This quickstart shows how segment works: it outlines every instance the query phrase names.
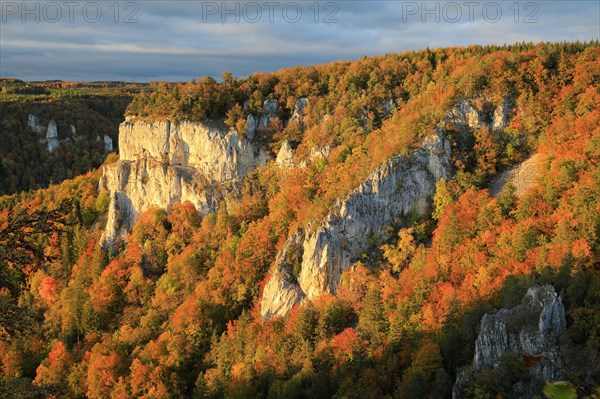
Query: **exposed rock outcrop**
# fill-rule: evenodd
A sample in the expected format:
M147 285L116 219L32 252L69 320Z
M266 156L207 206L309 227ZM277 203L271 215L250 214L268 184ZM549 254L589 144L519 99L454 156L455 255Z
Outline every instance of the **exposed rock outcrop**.
M49 123L46 131L45 142L46 143L48 152L51 153L55 151L59 147L60 143L58 137L58 131L56 123L52 119Z
M40 124L37 117L33 114L29 114L28 119L28 127L32 130L37 133L41 133L45 129L46 133L44 138L40 140L43 144L45 144L48 152L51 153L55 151L60 145L60 142L58 138L58 129L56 124L54 120L50 120L46 128Z
M271 119L277 116L278 103L277 100L271 99L266 99L263 104L263 113L260 119L259 125L265 128L267 127Z
M448 163L450 155L450 143L440 134L436 134L410 157L399 156L391 159L371 173L365 182L350 194L345 200L338 202L323 224L305 238L302 266L299 278L300 286L309 299L324 293L335 294L341 273L345 271L368 246L368 239L373 236L386 237L386 228L400 222L402 218L414 210L421 215L425 213L428 201L434 193L437 180L450 177L450 167Z
M471 100L463 99L456 104L452 109L448 111L445 117L445 121L459 127L464 129L468 127L475 129L481 127L481 116L479 110L475 108Z
M280 167L288 169L294 167L293 160L294 152L288 140L285 140L282 145L277 155L276 162Z
M496 175L491 181L489 185L490 193L494 196L498 196L506 184L510 182L514 187L516 197L522 197L529 188L536 184L541 165L541 158L540 154L536 153L524 161Z
M191 122L187 121L175 122L166 121L160 122L152 122L138 121L121 123L119 137L120 161L134 161L146 158L155 160L164 164L182 167L191 167L205 174L208 180L223 182L239 179L257 166L265 163L267 159L266 154L244 139L240 139L238 133L233 129L228 130L224 124L215 122Z
M278 256L272 269L269 280L264 289L263 293L263 297L273 298L268 307L262 312L263 318L267 319L274 315L279 315L287 313L294 305L301 302L306 296L299 286L295 277L293 271L299 267L302 260L303 252L303 244L305 237L304 230L300 229L288 239L284 247Z
M512 114L512 111L515 105L514 101L510 97L506 97L504 102L499 106L495 108L492 120L492 130L501 130L505 128L508 124L510 118Z
M303 168L307 167L309 163L322 159L326 159L330 155L331 151L331 146L327 145L325 146L315 146L311 147L308 157L298 163L298 167L299 166Z
M468 127L476 129L486 126L490 131L497 130L501 130L505 128L512 114L514 103L510 97L507 97L501 105L497 106L483 99L476 102L480 103L477 107L474 100L463 99L456 104L452 109L448 111L445 117L445 122L464 129Z
M442 177L448 178L450 174L450 144L440 130L433 136L426 140L423 145L410 156L398 156L381 165L362 184L343 200L334 204L334 208L321 224L313 228L308 228L302 239L302 253L300 271L297 277L298 284L294 284L290 269L284 271L286 262L281 260L277 263L264 291L261 306L261 314L265 320L273 315L282 316L288 313L295 304L301 302L305 298L311 299L324 293L335 294L342 273L350 268L359 255L368 248L368 239L373 236L386 237L387 227L400 222L407 215L414 210L422 215L426 211L429 199L434 195L436 181ZM295 241L299 238L295 236L289 239ZM285 258L285 253L279 256Z
M301 121L304 115L305 108L309 105L309 101L306 97L302 97L297 100L297 101L294 108L294 111L290 119L290 121L302 122Z
M482 318L480 332L475 345L475 353L472 372L476 373L485 367L497 368L503 356L507 353L512 353L523 359L524 363L528 364L530 378L526 381L519 382L513 386L513 397L530 398L541 393L542 384L546 380L556 380L561 378L561 363L559 355L559 337L566 327L565 309L561 299L550 285L530 287L519 306L509 309L502 309L494 314L487 314ZM462 384L470 378L467 374L463 373L458 379L453 392L453 398L459 398Z
M278 103L277 100L272 99L268 99L263 102L263 112L257 120L253 115L249 113L246 120L246 130L245 135L248 140L251 140L255 137L257 128L260 127L266 128L269 124L270 120L277 116ZM250 107L247 101L245 101L243 107L244 112L250 112Z
M33 132L44 134L44 138L40 138L40 143L46 146L48 153L52 153L58 149L63 144L69 142L73 143L79 139L76 126L72 124L61 124L60 129L60 138L59 135L59 127L53 118L50 118L47 126L42 125L36 115L30 114L28 116L28 126ZM114 151L113 139L108 135L102 135L104 137L96 136L96 141L100 142L104 141L104 150L107 152Z
M236 189L238 181L255 167L265 164L268 160L265 152L254 146L246 139L240 139L235 129L227 130L223 124L212 122L169 122L127 121L121 124L119 137L120 161L105 167L99 186L112 194L106 230L103 237L104 242L110 245L117 236L127 233L141 212L153 205L167 209L177 202L191 201L202 215L215 210L226 194Z
M105 151L110 152L114 150L113 145L113 141L111 137L107 135L104 135L102 139L100 136L98 136L96 137L96 141L101 142L101 140L104 144L104 147Z
M42 131L43 127L44 126L40 125L36 116L32 114L29 114L28 119L28 125L34 132L39 133Z
M376 236L385 239L389 226L402 223L411 212L425 213L435 190L435 185L438 179L451 177L450 158L450 143L442 126L453 125L463 132L480 127L484 124L501 126L500 122L494 122L494 114L501 121L509 121L511 106L503 106L499 112L492 104L482 101L484 107L479 111L470 100L461 100L447 114L435 133L424 141L421 147L408 156L397 156L380 165L362 184L343 200L338 200L325 220L316 226L308 227L303 239L303 254L300 270L295 277L290 271L282 270L281 262L277 263L264 291L261 303L261 314L264 318L286 315L296 303L300 303L304 298L312 299L324 293L335 294L342 273L347 270L368 247L369 238ZM310 160L328 156L329 148L311 150ZM298 288L303 295L296 294ZM306 165L305 161L298 166ZM291 283L295 279L297 284Z
M105 150L109 152L112 151L113 151L113 142L112 138L107 135L104 135L103 138L104 143L105 147Z
M310 161L326 158L330 155L331 151L331 147L327 145L328 146L322 146L318 147L316 146L311 148L309 158Z
M252 140L254 138L257 126L256 120L252 114L248 114L247 118L246 131L246 137L248 140Z

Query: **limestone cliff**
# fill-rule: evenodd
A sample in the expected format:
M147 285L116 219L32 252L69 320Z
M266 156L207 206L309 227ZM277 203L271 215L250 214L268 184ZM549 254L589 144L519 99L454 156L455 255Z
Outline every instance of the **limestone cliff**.
M293 160L294 152L289 141L285 140L282 145L278 153L276 158L276 162L280 167L288 169L294 167Z
M211 121L199 122L172 122L167 120L158 122L140 121L127 121L121 124L119 138L120 160L113 164L105 166L99 187L110 192L111 198L107 226L103 237L104 243L111 244L117 236L127 233L141 212L153 205L167 209L177 202L191 201L202 215L215 210L226 194L237 188L237 184L250 170L267 162L267 154L247 140L240 138L234 129L227 130L223 124Z
M281 316L287 314L295 304L300 303L305 297L311 299L323 293L335 294L341 274L348 269L361 253L368 248L368 239L373 236L386 237L387 227L400 222L407 215L414 210L421 214L425 213L429 201L435 190L435 182L442 177L448 178L450 174L449 158L450 154L450 144L440 130L436 134L424 141L423 145L410 156L398 156L381 165L356 189L344 199L336 203L333 209L323 222L314 228L308 228L306 233L298 232L289 239L286 247L297 245L300 254L297 279L292 274L284 251L279 257L264 291L261 306L261 315L266 319L274 315Z
M48 153L52 153L60 147L61 141L59 138L57 123L52 118L48 123L47 127L42 126L37 118L38 117L32 114L28 114L28 127L36 133L41 133L45 131L45 137L39 141L46 146ZM63 137L63 141L74 140L77 138L75 125L69 125L71 133L70 137L68 136Z
M306 296L298 284L296 278L293 273L301 264L304 249L303 245L305 238L305 233L303 229L299 229L286 242L284 247L278 256L273 267L269 278L269 282L265 287L263 294L263 298L270 298L269 305L261 307L261 315L266 319L274 315L280 315L285 314L296 304L301 302Z
M45 140L47 147L48 152L51 153L55 151L59 147L60 143L58 139L58 132L56 123L52 119L48 125L46 133Z
M504 129L507 125L513 113L514 103L511 97L506 97L502 104L497 106L483 98L476 101L468 99L463 99L457 102L455 106L448 111L444 119L446 123L450 123L462 129L470 128L477 129L485 126L491 131Z
M530 398L540 394L544 380L556 380L560 378L561 363L559 353L559 337L566 327L565 309L561 299L551 285L530 287L519 306L509 309L502 309L494 314L487 314L482 318L480 332L476 341L473 368L475 374L485 367L498 368L501 358L507 353L515 354L527 364L529 369L529 380L519 382L513 386L513 397ZM473 377L464 373L459 376L453 394L454 399L461 397L461 387Z
M228 130L225 125L213 121L195 122L184 121L178 122L163 121L157 122L135 121L137 122L125 122L120 126L119 137L120 161L133 161L141 159L153 159L161 163L181 167L193 167L196 171L201 172L210 180L218 182L224 182L238 179L244 176L252 169L259 165L264 164L267 160L266 154L254 146L250 141L240 139L238 133L233 129Z
M272 273L265 287L261 303L261 314L264 319L274 316L284 316L297 304L306 298L311 299L323 293L335 294L342 273L347 270L368 247L369 238L376 236L385 240L389 226L400 224L414 211L421 215L425 213L435 190L436 181L451 178L450 158L451 154L450 142L446 136L444 126L452 125L467 134L470 129L480 128L485 124L490 130L503 129L510 117L512 106L508 98L503 105L497 107L484 100L476 102L483 105L476 107L474 101L463 99L450 109L432 136L424 140L421 147L408 156L397 156L380 165L363 183L344 199L338 200L331 212L319 225L307 227L306 232L301 234L302 248L301 262L294 275L286 265L291 262L279 261L273 266ZM279 165L287 165L288 148L280 153ZM310 157L328 156L328 149L312 152ZM289 240L299 240L297 233Z

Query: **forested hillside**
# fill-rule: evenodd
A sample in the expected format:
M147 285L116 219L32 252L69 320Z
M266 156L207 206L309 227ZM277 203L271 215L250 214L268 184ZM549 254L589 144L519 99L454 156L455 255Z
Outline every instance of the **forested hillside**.
M0 195L47 187L51 183L59 183L66 179L71 179L96 168L103 162L108 152L115 150L118 137L118 126L122 119L123 114L133 95L143 89L145 85L132 85L109 83L87 84L67 82L47 82L27 83L12 79L0 79L0 130L2 139L0 143Z
M529 358L504 356L499 367L470 370L482 315L518 304L530 286L551 284L561 296L568 320L560 341L561 374L584 398L600 386L600 83L600 46L596 42L454 48L410 52L254 75L241 79L224 74L222 84L209 77L183 84L161 84L155 91L138 94L125 111L130 120L222 120L243 138L269 99L277 102L276 115L265 125L259 123L252 141L272 154L273 161L250 172L215 212L200 218L192 203L176 204L168 211L153 206L143 213L124 240L107 249L100 244L111 194L98 188L100 170L39 190L0 198L0 396L20 398L305 398L450 398L456 378L465 370L461 398L511 398L514 384L528 379ZM410 154L435 132L443 132L450 140L452 177L437 182L435 196L424 214L415 213L401 224L388 226L389 235L368 237L369 248L342 274L336 295L323 295L294 307L288 315L264 320L259 307L277 255L297 228L311 229L383 163L394 156ZM515 194L515 180L494 197L487 188L491 177L536 153L536 181ZM453 123L449 113L468 104L483 121L468 128ZM274 158L289 146L292 155L289 163L276 162ZM299 98L308 100L300 118L297 107ZM291 266L293 278L298 278L295 262ZM514 318L514 326L530 322Z

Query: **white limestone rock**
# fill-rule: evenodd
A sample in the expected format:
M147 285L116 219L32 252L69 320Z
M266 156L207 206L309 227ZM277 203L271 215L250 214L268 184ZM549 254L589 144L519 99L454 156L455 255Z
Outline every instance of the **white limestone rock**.
M103 138L105 149L105 151L109 152L113 151L113 142L112 138L107 135L104 135Z
M246 137L248 140L252 140L255 136L257 125L256 121L253 115L252 114L248 114L247 118Z
M445 117L445 122L464 128L478 129L485 126L491 131L498 130L502 130L506 127L511 116L514 105L513 101L510 97L506 97L505 101L501 105L496 106L484 99L480 100L481 105L477 108L474 101L467 99L460 100L452 109L448 111Z
M57 126L54 120L50 120L50 121L45 129L46 133L44 138L40 140L41 143L46 145L47 151L50 153L54 152L60 146L60 142L58 138L58 131ZM39 122L37 117L33 114L29 114L28 119L28 127L32 129L35 133L40 133L44 131L44 127Z
M491 126L492 130L503 130L508 124L508 122L513 113L514 103L510 97L506 97L504 103L499 106L495 108L493 115L492 122Z
M278 103L277 100L271 99L266 99L263 104L263 113L261 116L259 125L265 129L268 125L270 120L277 116Z
M566 328L566 321L564 305L552 286L547 286L529 288L521 304L514 308L501 310L495 314L487 314L482 318L480 334L477 339L475 347L474 368L479 369L485 365L497 367L499 360L505 352L511 352L523 355L538 355L548 351L556 351L558 335ZM528 321L522 325L510 325L516 324L515 320L524 320ZM554 379L557 375L544 375L549 379ZM522 318L515 317L519 315L527 316ZM548 373L548 368L541 373Z
M485 367L497 368L502 357L507 353L511 353L519 357L528 357L533 364L527 381L522 381L513 386L513 397L531 398L541 394L541 389L544 381L561 379L560 336L566 329L566 318L564 304L551 285L529 287L520 305L510 309L501 309L497 313L484 315L481 321L481 328L475 344L475 354L473 362L473 370L475 374ZM461 398L461 389L465 382L472 378L466 373L460 373L453 391L453 398Z
M340 277L364 250L368 248L368 239L372 236L387 237L387 228L415 210L420 214L425 214L429 200L435 192L435 184L441 177L448 178L450 174L450 166L448 162L450 155L449 142L440 134L436 134L409 157L400 156L391 159L379 167L356 189L345 199L334 205L334 209L320 226L311 234L307 234L304 245L304 254L299 281L300 286L309 299L325 293L335 294Z
M464 129L469 127L473 129L479 129L482 125L482 116L479 110L474 107L472 101L466 99L462 99L452 108L448 111L445 117L445 121L459 127Z
M282 144L276 159L276 163L282 168L287 169L292 168L294 165L293 160L294 152L288 140L285 140Z
M325 146L315 146L311 147L308 157L298 163L298 167L299 166L303 168L307 167L309 163L322 159L326 159L330 155L331 151L331 146L327 145Z
M310 161L314 161L320 159L324 159L328 157L330 155L331 151L331 146L327 145L328 146L318 146L312 147L310 151L309 158Z
M184 121L171 123L170 121L156 122L138 121L133 123L125 122L121 124L119 138L120 160L136 160L144 158L151 158L168 165L189 166L202 172L211 180L220 182L231 181L245 176L249 171L258 166L266 163L268 157L264 151L257 148L246 139L241 139L234 129L227 130L224 124L213 122L196 122Z
M34 132L39 133L42 131L44 127L38 123L38 120L36 116L32 114L29 114L28 119L28 127L32 129Z
M261 304L261 313L264 319L274 316L283 316L289 312L292 306L290 301L282 301L281 298L299 297L289 291L300 289L307 299L312 299L324 293L335 294L341 274L350 268L360 254L368 248L368 238L376 235L384 239L390 225L399 223L413 211L423 214L427 211L438 180L451 178L450 155L450 143L445 134L444 128L450 123L463 132L463 140L470 129L478 129L484 124L502 126L492 119L496 109L483 100L483 110L477 109L470 100L463 99L449 110L433 135L425 140L421 147L408 156L397 156L380 165L363 183L344 199L337 200L333 209L325 219L313 229L308 228L303 241L303 253L301 270L297 278L298 284L294 286L285 281L273 282L273 286L282 287L279 293L274 290L265 291ZM310 161L328 156L330 149L314 147L309 156ZM508 121L510 107L506 106L497 112L497 118ZM284 272L273 273L270 279L286 277ZM305 166L306 160L298 165Z
M177 202L190 201L202 216L216 209L225 196L215 185L208 182L201 172L190 168L166 165L153 159L146 158L134 161L121 161L105 166L100 183L100 188L111 193L111 201L106 229L104 235L104 242L112 243L117 236L123 236L130 231L138 216L151 206L157 206L164 209L169 209Z
M48 125L46 132L45 140L47 147L48 152L51 153L55 151L60 145L58 137L58 131L56 123L52 119Z
M423 145L410 156L397 156L381 165L356 189L344 199L335 203L334 208L321 224L304 234L302 246L302 260L297 284L291 284L289 280L272 282L271 280L288 277L284 272L275 270L266 284L270 287L279 287L279 291L272 289L264 291L261 306L261 314L264 319L274 316L285 316L296 302L288 300L295 297L299 302L305 297L311 300L324 293L335 294L340 280L341 274L350 268L360 254L368 248L368 238L374 235L384 237L388 234L387 227L400 221L413 211L423 214L426 210L430 199L434 195L436 181L442 178L448 178L450 174L450 144L440 130L432 137L424 141ZM279 269L284 262L278 262L274 267ZM295 293L299 288L301 295Z
M178 122L151 122L139 120L121 123L119 137L120 161L104 167L100 188L108 191L111 196L107 225L103 237L105 245L110 246L116 238L129 232L139 215L153 205L169 210L177 202L191 201L202 216L216 210L226 194L237 190L239 181L254 168L264 164L269 160L264 151L252 145L248 140L240 138L236 131L211 121L199 122L182 121Z
M304 115L304 112L306 108L309 104L309 100L304 97L300 97L296 102L294 109L294 111L290 119L290 121L301 122Z
M288 239L284 247L278 256L276 260L269 279L263 291L263 300L261 304L261 313L264 319L268 319L272 316L285 314L297 304L300 304L305 297L297 282L296 278L293 274L293 270L298 267L302 257L304 234L304 230L298 228L298 231Z

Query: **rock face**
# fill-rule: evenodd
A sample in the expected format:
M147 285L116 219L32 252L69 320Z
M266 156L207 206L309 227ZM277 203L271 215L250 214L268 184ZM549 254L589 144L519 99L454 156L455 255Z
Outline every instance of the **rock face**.
M266 99L263 104L263 112L260 117L261 118L256 119L252 114L248 114L247 118L246 139L251 140L255 137L257 128L260 127L266 128L268 125L271 119L277 116L278 103L277 100L271 99ZM243 105L244 112L249 112L250 107L247 101Z
M60 143L58 137L58 132L56 123L52 119L48 125L46 132L45 141L47 145L47 149L50 154L59 147Z
M501 130L505 128L508 124L510 117L512 114L512 110L515 106L514 102L510 97L506 97L504 103L499 106L495 108L492 120L492 130Z
M253 146L248 140L240 139L238 133L233 129L227 130L225 125L214 122L193 122L183 121L178 123L167 121L162 122L125 122L120 125L119 136L120 160L125 161L135 161L141 159L152 159L164 164L177 166L182 168L191 167L205 174L209 180L220 182L232 181L244 177L250 170L267 162L266 154Z
M475 374L484 367L498 368L500 360L505 353L512 353L520 357L530 365L530 378L528 382L520 382L513 386L514 397L529 398L540 394L542 385L545 380L555 380L560 379L561 362L559 355L559 337L566 327L565 309L561 299L550 285L530 287L519 306L509 309L502 309L494 314L487 314L482 318L480 332L476 341L473 368ZM460 398L460 385L467 378L459 376L453 392L453 397Z
M412 211L424 214L435 191L435 185L438 179L451 177L450 158L450 144L441 125L453 125L461 131L480 128L484 123L491 127L502 126L509 120L511 107L508 99L505 106L497 107L483 100L483 106L480 110L473 105L474 101L464 99L458 102L446 115L443 122L433 135L425 140L420 148L411 155L394 157L378 167L362 184L343 200L338 200L329 214L319 225L307 227L302 239L302 260L295 273L285 267L286 261L277 262L265 287L261 303L261 314L264 320L274 316L284 316L297 304L306 298L311 299L324 293L335 294L342 273L350 268L360 254L367 249L369 240L373 237L386 238L388 226L402 223ZM329 148L316 148L311 151L310 160L329 156ZM305 160L299 166L307 165Z
M70 142L75 142L79 139L76 126L72 124L61 126L61 134L59 139L59 129L54 119L50 119L47 126L43 126L36 115L30 114L28 116L28 127L33 131L37 133L45 133L44 137L40 139L40 143L44 144L48 152L51 153L57 150L61 145L61 143ZM96 141L104 143L104 149L106 152L110 152L114 150L113 139L108 135L103 135L103 137L97 136Z
M293 161L293 157L294 153L292 148L288 140L285 140L282 144L276 159L276 163L282 168L288 169L294 167Z
M57 126L54 120L50 120L50 121L45 129L46 133L45 138L40 140L44 144L46 144L47 150L50 153L54 152L60 145L60 142L58 138L58 131ZM37 133L41 133L45 128L38 122L38 118L33 114L29 114L28 119L28 127Z
M511 168L496 175L491 181L489 185L490 193L494 196L499 196L506 183L512 183L515 189L515 195L519 198L523 196L529 188L535 185L540 172L542 156L538 153L535 153L527 159Z
M213 122L169 122L127 121L121 124L119 138L120 160L113 164L105 166L99 187L110 192L111 198L107 226L102 240L109 245L119 236L127 233L141 212L153 205L167 209L177 202L191 201L202 215L214 211L227 193L237 188L236 184L252 169L267 162L267 155L245 139L240 139L235 130L227 130L224 125Z
M457 126L465 127L477 128L481 127L481 119L480 111L476 109L473 105L471 101L464 99L457 103L455 107L454 107L446 114L445 121L453 124Z
M43 127L43 126L38 123L38 120L36 116L32 114L29 114L28 119L28 125L34 132L39 133L42 131Z
M282 253L265 288L261 304L261 314L264 319L274 316L282 316L288 313L295 304L299 303L305 298L312 299L324 293L335 294L342 273L350 268L352 264L362 252L368 248L369 238L374 236L385 237L387 233L386 227L401 222L404 217L414 210L422 215L426 211L429 199L434 195L436 181L441 178L448 178L450 174L450 144L440 130L434 135L426 140L422 146L410 156L398 156L379 166L362 184L343 200L336 203L334 208L321 224L302 234L297 234L290 238L285 246L292 246L291 242L301 241L302 253L296 285L292 272L286 265L290 263Z
M259 125L265 128L268 126L269 121L277 115L278 104L277 100L271 99L266 99L263 104L263 113L260 119Z
M255 119L252 114L248 114L247 119L246 137L248 140L252 140L254 138L257 126L256 120Z
M330 155L331 151L331 147L328 145L326 146L316 146L311 148L309 158L310 161L326 158Z
M382 109L383 107L383 116L385 117L389 116L396 107L396 103L392 100L394 99L389 99L385 101L384 100L381 104Z
M107 135L104 135L103 138L104 143L105 147L105 150L109 152L113 151L113 142L112 138Z
M476 342L474 368L479 369L484 365L496 366L500 357L507 351L524 355L538 355L548 351L555 352L558 336L566 327L565 309L561 299L551 285L529 288L521 304L513 309L503 309L492 315L486 314L482 319L480 333ZM557 377L552 367L539 367L540 375L549 379ZM519 315L528 316L521 326L515 321Z
M300 229L288 239L284 247L278 256L276 260L270 276L269 282L265 287L263 297L273 298L268 307L261 311L263 318L267 319L274 315L279 315L287 313L295 304L299 303L305 298L305 294L299 286L296 278L293 273L294 269L297 269L301 263L303 254L303 244L305 237L304 229Z
M509 120L512 115L512 110L514 106L514 101L508 96L501 105L497 106L483 99L477 102L482 104L476 107L474 100L463 99L456 104L445 116L445 122L463 128L469 127L475 129L485 126L491 131L504 129L507 125Z
M309 101L306 97L302 97L297 100L297 101L294 108L294 111L290 119L290 121L302 122L301 121L304 115L305 108L309 105Z

